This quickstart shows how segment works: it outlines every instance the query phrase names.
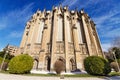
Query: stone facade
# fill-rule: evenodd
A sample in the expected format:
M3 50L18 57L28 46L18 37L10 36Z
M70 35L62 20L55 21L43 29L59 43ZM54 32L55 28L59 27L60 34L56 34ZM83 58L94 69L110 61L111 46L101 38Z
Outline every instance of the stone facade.
M35 62L34 69L44 70L49 71L53 71L54 67L54 63L58 60L60 60L64 62L65 66L65 71L67 72L72 71L77 69L82 70L84 69L83 64L83 60L88 56L93 56L91 55L99 56L103 56L103 55L99 39L97 33L96 28L94 23L86 13L82 10L79 11L75 10L69 11L67 6L62 8L61 6L59 7L53 7L52 11L47 11L45 10L41 12L39 9L32 17L31 20L27 22L25 29L20 46L20 48L19 52L22 53L28 54L35 58Z
M10 55L15 55L13 56L19 55L17 53L19 49L19 47L12 45L7 45L3 50L7 51L4 49L8 49L6 50L8 51Z

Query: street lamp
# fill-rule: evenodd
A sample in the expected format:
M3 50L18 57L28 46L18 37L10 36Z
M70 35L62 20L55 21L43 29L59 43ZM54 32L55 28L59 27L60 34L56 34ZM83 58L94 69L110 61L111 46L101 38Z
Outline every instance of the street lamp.
M8 49L7 51L6 49L5 54L3 58L3 60L0 67L0 71L2 71L3 65L6 57L8 53Z
M115 61L117 65L118 70L120 73L120 68L116 57L115 54L114 50L113 53L113 55L115 59Z

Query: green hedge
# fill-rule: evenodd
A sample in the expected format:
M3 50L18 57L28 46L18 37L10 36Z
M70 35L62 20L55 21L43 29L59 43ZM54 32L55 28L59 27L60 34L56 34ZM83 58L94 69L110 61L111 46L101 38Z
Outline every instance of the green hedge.
M29 73L33 66L33 58L31 56L24 54L20 54L22 55L19 55L11 59L9 63L9 71L10 73L19 74Z
M106 75L111 72L111 68L109 63L108 62L108 61L100 57L96 56L91 56L87 57L84 61L84 65L85 69L87 72L88 73L92 75Z

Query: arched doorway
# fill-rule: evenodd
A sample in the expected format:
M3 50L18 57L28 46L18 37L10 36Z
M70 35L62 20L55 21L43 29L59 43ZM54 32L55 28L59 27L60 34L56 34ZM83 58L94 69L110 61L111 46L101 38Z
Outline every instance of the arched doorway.
M58 60L62 61L65 65L65 59L64 58L60 56L57 60Z
M33 56L34 61L33 64L33 69L36 69L34 70L38 69L38 66L39 60L38 56Z
M72 71L76 70L76 67L75 62L73 58L71 58L70 61L70 70Z
M33 69L36 69L34 70L38 69L38 60L36 59L34 59Z
M50 71L50 58L51 57L47 56L45 58L45 70Z

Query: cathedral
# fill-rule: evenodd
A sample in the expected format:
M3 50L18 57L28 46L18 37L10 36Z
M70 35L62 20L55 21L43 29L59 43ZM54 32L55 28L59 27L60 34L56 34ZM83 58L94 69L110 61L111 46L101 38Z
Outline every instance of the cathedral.
M27 22L23 35L20 46L19 53L23 54L27 54L31 55L34 59L34 64L33 69L48 71L54 71L54 63L58 60L62 61L65 65L65 72L70 72L76 70L84 70L84 67L83 62L86 57L91 56L102 56L103 58L103 55L100 42L96 29L94 21L90 19L90 18L87 13L84 12L84 10L79 10L81 11L75 10L74 10L69 11L67 6L64 7L60 6L58 7L53 7L51 11L42 10L44 11L37 10L37 12L33 14L33 15L29 21Z

